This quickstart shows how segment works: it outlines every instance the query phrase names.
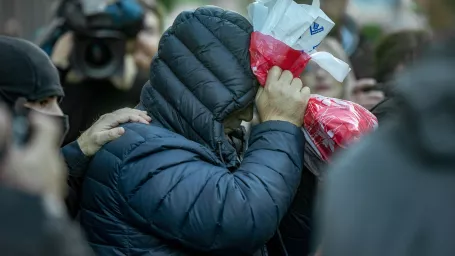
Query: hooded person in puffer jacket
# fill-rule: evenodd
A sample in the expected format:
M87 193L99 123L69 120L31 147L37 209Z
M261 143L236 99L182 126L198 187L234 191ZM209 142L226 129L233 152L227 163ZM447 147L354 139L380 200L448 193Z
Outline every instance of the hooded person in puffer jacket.
M299 185L304 159L304 136L301 130L302 119L309 97L309 89L304 87L299 78L293 78L291 73L275 67L270 70L265 88L260 88L251 70L248 51L252 25L239 14L214 7L203 7L196 10L181 13L161 38L158 53L151 65L150 81L143 88L139 108L148 111L154 121L149 125L125 125L125 134L119 139L104 146L95 156L89 167L83 187L81 222L92 248L99 255L266 255L264 244L275 234L281 220L290 206ZM256 96L256 104L262 123L253 128L243 159L232 143L242 120L250 121Z

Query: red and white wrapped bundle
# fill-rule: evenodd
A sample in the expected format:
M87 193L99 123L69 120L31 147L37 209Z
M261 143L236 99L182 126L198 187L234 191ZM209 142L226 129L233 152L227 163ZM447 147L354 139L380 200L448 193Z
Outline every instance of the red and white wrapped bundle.
M317 47L328 34L335 24L320 8L319 0L313 0L313 5L300 5L291 0L258 0L248 6L248 12L254 28L251 38L249 50L252 70L261 85L265 85L268 71L274 66L278 66L284 70L289 70L296 78L300 76L309 61L313 61L328 72L341 83L351 70L349 66L329 53L317 51ZM318 95L311 95L304 118L304 128L307 140L311 146L310 150L322 161L328 161L333 152L338 148L343 148L377 126L377 120L375 116L359 105L352 102L336 99L323 97Z
M354 142L364 135L377 128L378 124L377 118L373 114L363 107L355 103L349 101L326 97L318 95L311 95L307 109L304 116L304 127L310 136L312 143L322 160L329 161L333 153L340 148L346 148L349 144Z

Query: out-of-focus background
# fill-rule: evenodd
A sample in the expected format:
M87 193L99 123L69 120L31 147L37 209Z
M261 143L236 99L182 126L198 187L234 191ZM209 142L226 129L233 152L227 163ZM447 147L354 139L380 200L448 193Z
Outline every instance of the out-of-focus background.
M401 67L409 54L415 51L420 44L418 31L425 32L430 31L425 16L425 10L421 10L417 3L423 0L319 0L323 11L334 21L336 25L328 36L334 38L341 47L340 51L330 47L327 51L348 62L352 69L351 78L344 81L342 92L335 93L337 86L334 82L332 90L323 84L333 84L324 79L329 79L326 73L323 80L315 73L311 76L303 76L305 82L315 93L331 97L340 97L354 101L369 109L384 97L379 95L370 104L361 98L369 93L357 88L363 88L364 79L374 78L379 85L388 81L383 79L384 76L393 76ZM144 22L145 26L136 41L145 48L138 47L128 48L129 52L134 51L135 61L144 72L143 77L147 77L148 67L157 49L159 38L166 28L170 26L179 13L185 10L192 9L205 5L215 5L227 9L235 11L247 16L247 6L254 0L139 0L142 6L148 6L149 11ZM62 0L0 0L0 34L21 37L32 41L47 49L41 42L49 33L49 29L55 20L58 7ZM57 67L65 66L67 57L58 57L62 54L62 50L69 47L68 41L62 46L52 50L52 60ZM314 0L294 0L301 4L311 4ZM138 79L137 83L138 93L145 79ZM386 54L382 52L376 56L381 49L387 49L391 52ZM382 63L380 69L377 63ZM65 91L70 90L65 85ZM51 48L45 50L50 53Z
M385 32L389 32L399 30L406 28L419 28L425 26L425 20L419 16L419 10L412 0L350 0L346 11L360 26L368 28L366 33L373 33L377 28L381 28ZM3 24L2 32L17 33L22 37L29 39L34 39L42 26L44 26L51 19L53 8L56 4L57 0L0 0L0 24ZM246 15L246 6L252 1L246 0L207 0L203 1L181 0L162 0L162 4L167 7L165 20L166 24L171 23L175 16L181 11L188 8L192 8L203 5L216 5L242 13ZM300 0L303 4L312 0ZM342 2L346 0L326 0Z
M425 13L417 3L424 0L320 0L321 8L336 24L329 35L339 47L321 47L348 63L353 70L341 87L325 73L311 72L302 76L304 83L308 85L314 93L330 97L347 99L356 102L369 109L382 100L385 94L381 93L373 96L366 88L365 82L375 78L375 82L367 82L379 85L375 90L384 91L383 84L388 83L390 77L394 76L414 53L417 52L423 37L420 32L424 34L430 31L426 18ZM206 5L215 5L227 9L235 11L247 16L247 6L254 0L138 0L141 5L147 9L147 13L142 31L136 38L136 46L128 47L126 56L134 55L134 60L142 72L143 80L136 76L135 84L123 77L123 82L118 82L117 88L129 88L133 83L138 88L137 93L147 79L148 69L153 56L156 52L161 34L169 27L180 12ZM42 43L42 38L46 38L56 19L56 14L62 0L0 0L0 34L25 38L38 44L50 54L55 65L64 71L68 58L64 52L71 48L69 43L73 40L60 38L61 43L54 47ZM73 77L74 72L70 72L68 77L63 78L66 92L70 90L66 83L68 79ZM314 0L294 0L300 4L311 4ZM122 52L123 49L115 48L114 52ZM76 129L77 131L88 128L84 126ZM134 95L132 99L136 102L138 95ZM78 122L70 124L74 127ZM121 97L127 97L120 92ZM95 0L88 0L93 4ZM100 113L96 112L94 118ZM370 100L365 99L369 95Z

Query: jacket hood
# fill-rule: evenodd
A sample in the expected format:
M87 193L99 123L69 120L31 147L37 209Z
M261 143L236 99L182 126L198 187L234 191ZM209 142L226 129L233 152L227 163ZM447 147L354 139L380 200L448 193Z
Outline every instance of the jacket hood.
M237 13L210 6L183 12L178 16L171 27L165 32L160 41L158 52L152 62L150 72L150 80L143 88L139 108L147 110L154 120L165 128L182 135L189 139L204 145L215 151L228 166L234 165L237 157L235 150L227 141L224 134L223 120L230 114L247 106L254 101L258 85L257 81L250 68L250 60L249 51L250 35L253 30L252 25L244 17Z
M19 97L23 97L30 101L35 101L54 96L60 97L64 96L63 89L60 83L58 71L52 63L50 59L45 52L35 45L25 40L3 36L0 36L0 96L11 107Z

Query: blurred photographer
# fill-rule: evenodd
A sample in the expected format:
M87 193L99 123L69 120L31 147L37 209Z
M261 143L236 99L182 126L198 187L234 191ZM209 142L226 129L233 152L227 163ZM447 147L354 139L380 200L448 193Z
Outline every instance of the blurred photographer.
M162 10L155 0L121 0L108 2L99 0L63 0L57 11L56 27L47 39L40 43L41 47L49 53L53 62L59 70L66 97L61 103L62 110L69 115L70 129L64 143L64 145L76 139L82 131L88 128L92 122L102 114L124 107L133 107L137 105L142 87L148 79L149 68L152 58L156 52L162 29Z
M93 254L78 228L68 220L64 207L64 199L66 195L65 184L66 174L64 170L64 162L59 153L59 143L61 132L57 122L48 116L34 112L29 118L34 131L33 135L28 143L20 146L13 144L13 118L5 105L0 99L0 204L0 250L4 256L43 256L47 255L70 256L84 256Z
M21 117L14 124L14 144L23 145L32 137L34 132L28 123L30 113L39 112L54 120L58 124L60 136L57 145L61 144L63 136L68 130L68 118L59 107L58 102L64 95L59 79L58 72L47 55L38 47L27 41L10 37L0 36L0 98L10 110ZM125 132L123 128L117 126L122 123L131 121L136 122L148 123L151 119L142 111L131 109L123 109L104 115L96 122L75 141L63 147L61 151L69 171L68 185L69 193L67 200L68 210L73 218L78 212L78 191L85 174L85 170L92 156L106 143L122 136ZM25 177L34 179L34 175Z

